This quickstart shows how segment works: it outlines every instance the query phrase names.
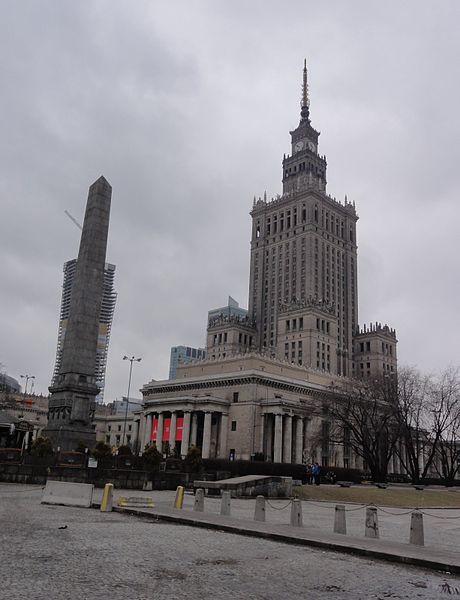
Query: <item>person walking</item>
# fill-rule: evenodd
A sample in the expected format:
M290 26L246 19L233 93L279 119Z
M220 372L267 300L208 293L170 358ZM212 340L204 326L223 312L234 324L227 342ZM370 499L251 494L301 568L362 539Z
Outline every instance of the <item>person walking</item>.
M314 462L316 463L313 463L312 468L313 481L318 487L320 484L320 474L321 468L318 462Z

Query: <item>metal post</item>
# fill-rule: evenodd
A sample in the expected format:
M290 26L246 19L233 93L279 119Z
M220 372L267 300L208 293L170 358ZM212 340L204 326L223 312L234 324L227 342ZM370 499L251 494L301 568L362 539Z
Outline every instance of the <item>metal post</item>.
M129 360L130 364L128 384L125 413L123 433L122 442L122 447L125 443L125 438L127 418L129 399L132 371L133 361L139 362L143 359L139 358L135 358L133 355L130 359L128 356L124 356L122 360Z

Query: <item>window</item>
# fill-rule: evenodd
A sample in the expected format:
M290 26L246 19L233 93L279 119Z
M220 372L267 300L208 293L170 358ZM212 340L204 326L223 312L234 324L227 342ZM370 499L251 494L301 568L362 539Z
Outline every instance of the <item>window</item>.
M132 429L132 425L130 425L132 424L128 425L128 431L131 431Z
M106 444L110 444L110 435L106 435Z
M371 348L370 345L370 341L367 341L366 344L366 351L370 352Z
M233 392L233 402L236 403L239 401L239 392Z
M121 431L121 425L118 425L118 431Z
M232 421L231 424L231 431L236 431L237 429L237 423L236 421Z
M108 425L108 430L110 433L111 429L111 425Z

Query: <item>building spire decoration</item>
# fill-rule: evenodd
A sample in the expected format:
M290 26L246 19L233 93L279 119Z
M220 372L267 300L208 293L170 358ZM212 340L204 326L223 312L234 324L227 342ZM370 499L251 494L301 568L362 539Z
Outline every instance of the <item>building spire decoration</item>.
M306 120L309 121L309 107L310 105L308 93L308 77L306 59L304 59L303 78L302 86L301 109L301 119L302 121Z

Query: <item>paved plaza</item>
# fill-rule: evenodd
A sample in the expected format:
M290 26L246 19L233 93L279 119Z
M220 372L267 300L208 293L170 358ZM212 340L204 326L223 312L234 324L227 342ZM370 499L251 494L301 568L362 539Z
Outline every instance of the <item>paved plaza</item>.
M460 552L460 509L428 509L423 509L424 515L425 545L428 548ZM409 541L410 523L410 510L406 509L380 507L378 511L380 538L384 540L405 543ZM327 502L318 502L302 501L303 522L305 527L324 532L332 532L333 528L335 504ZM347 533L352 536L364 537L365 506L349 504L346 507ZM283 523L288 524L290 519L290 506L287 500L270 499L266 504L266 522L279 524ZM145 496L154 499L156 508L173 507L175 492L169 491L157 491L147 492L114 490L114 498L121 496ZM255 500L249 499L231 499L231 513L234 518L253 521ZM219 515L221 503L220 498L205 497L205 512ZM193 511L194 495L185 493L183 511ZM96 489L94 495L94 501L99 501L102 497L102 490Z
M263 600L299 598L315 599L420 598L424 599L446 598L460 590L460 580L452 575L325 551L226 533L146 520L118 513L101 513L97 510L41 505L41 487L0 484L0 574L3 592L0 596L12 600L154 599L252 599ZM149 496L162 496L164 502L169 502L170 493L150 492ZM210 506L219 501L207 501ZM286 511L272 511L279 515Z

